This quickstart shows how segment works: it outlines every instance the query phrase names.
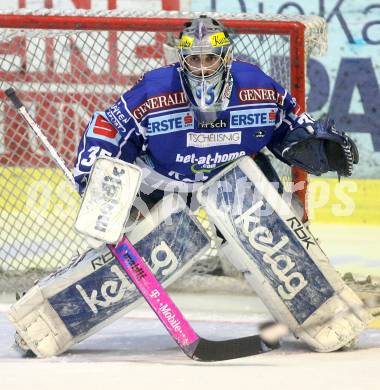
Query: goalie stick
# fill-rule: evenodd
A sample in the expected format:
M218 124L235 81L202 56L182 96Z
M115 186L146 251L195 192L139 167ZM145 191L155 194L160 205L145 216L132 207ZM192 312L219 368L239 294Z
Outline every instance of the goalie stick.
M279 339L288 332L280 325L274 325L260 334L234 339L216 341L203 339L195 332L160 284L144 261L125 236L116 246L107 243L107 245L142 295L170 334L185 354L194 360L207 361L220 361L250 356L270 351L279 347ZM61 170L75 188L75 181L73 175L66 166L64 162L44 135L40 128L30 115L25 107L17 96L13 88L9 88L4 92L24 119L44 145Z

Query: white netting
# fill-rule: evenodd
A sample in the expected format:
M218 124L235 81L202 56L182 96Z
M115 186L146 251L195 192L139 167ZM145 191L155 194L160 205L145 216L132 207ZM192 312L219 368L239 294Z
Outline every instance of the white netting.
M27 23L9 28L0 27L0 77L2 100L0 104L0 226L0 289L19 288L9 276L18 275L16 280L22 284L30 284L35 277L67 263L76 253L84 250L85 244L72 228L80 198L73 191L44 149L5 97L3 91L12 85L67 165L72 168L78 141L92 113L96 110L107 108L120 94L131 86L144 72L163 65L167 62L163 46L179 29L170 22L178 17L187 18L195 14L179 14L175 12L161 12L157 14L133 14L117 11L88 12L32 11L22 10L17 15L45 15L46 29L27 29ZM235 57L256 63L265 71L291 91L294 87L291 82L290 37L260 30L257 20L269 20L267 15L247 15L211 14L218 19L244 21L243 27L234 29ZM118 31L71 30L57 29L48 18L53 15L66 15L69 20L81 16L98 16L100 21L123 17L125 25ZM306 17L270 16L271 20L297 20L305 24L305 51L306 57L314 47L321 52L326 45L324 20L317 17ZM213 248L204 263L197 266L197 272L215 270L221 266ZM129 17L144 18L144 31L137 31L130 22ZM82 29L86 27L86 20L82 18L78 24ZM240 33L254 26L254 33ZM0 17L7 12L1 10ZM158 31L156 19L160 22Z

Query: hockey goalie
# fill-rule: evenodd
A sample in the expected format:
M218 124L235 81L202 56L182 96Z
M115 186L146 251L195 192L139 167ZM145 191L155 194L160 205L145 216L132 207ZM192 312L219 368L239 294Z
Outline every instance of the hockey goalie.
M358 160L358 152L352 140L343 132L336 129L332 121L316 121L300 109L295 99L279 84L253 64L233 60L233 40L221 23L204 15L185 24L178 43L178 62L146 73L130 90L126 92L110 107L94 113L80 141L74 175L79 193L84 193L94 179L89 175L94 163L106 156L133 164L142 170L141 188L132 185L125 197L134 198L135 211L128 222L128 237L165 287L184 273L209 245L207 236L192 213L201 204L216 227L220 241L219 253L241 271L277 321L289 327L294 334L314 350L324 352L337 350L352 344L369 320L362 302L342 281L309 231L283 190L277 174L261 150L265 147L284 163L302 168L315 176L332 170L340 176L349 176ZM121 316L140 302L139 294L119 267L106 245L102 244L79 256L68 265L39 282L10 309L10 317L16 327L18 344L40 357L58 355ZM105 210L95 229L100 233L117 220ZM118 170L101 187L109 195L117 190ZM120 212L122 226L127 215Z

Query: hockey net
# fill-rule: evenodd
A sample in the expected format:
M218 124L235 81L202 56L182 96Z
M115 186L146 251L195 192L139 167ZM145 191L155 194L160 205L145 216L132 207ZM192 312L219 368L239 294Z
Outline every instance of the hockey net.
M175 61L171 48L184 22L197 14L166 12L155 14L131 14L119 11L94 13L81 11L66 13L49 10L34 12L0 13L1 85L0 126L0 289L8 291L24 289L30 286L36 278L66 264L76 253L85 251L86 243L72 230L79 204L79 197L73 190L43 147L5 97L4 90L13 87L68 166L72 170L79 139L92 113L107 108L145 72ZM235 58L255 63L291 92L304 109L305 103L306 62L311 52L322 52L326 45L326 26L324 20L319 17L211 14L221 20L233 35L235 46ZM194 278L202 278L203 274L221 274L222 279L236 274L218 259L215 248L211 248L205 259L194 266L191 285L194 289ZM278 164L277 169L288 185L305 180L302 172L292 172ZM199 216L212 236L212 231L204 214L200 212ZM306 189L299 192L303 200ZM186 278L181 281L181 285L186 285Z

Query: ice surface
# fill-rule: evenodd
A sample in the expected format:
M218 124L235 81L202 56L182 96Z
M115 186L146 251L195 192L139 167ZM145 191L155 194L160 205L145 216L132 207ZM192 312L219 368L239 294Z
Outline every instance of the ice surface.
M325 354L310 352L305 345L290 337L285 340L280 350L262 355L222 362L204 363L192 361L183 354L147 306L139 307L107 328L76 346L62 356L46 359L23 359L12 347L14 330L6 315L7 304L0 304L0 390L31 389L68 390L85 389L100 390L133 389L144 390L149 388L185 390L216 389L267 389L285 390L290 389L347 390L380 389L379 369L380 365L380 329L369 329L362 334L354 350ZM170 294L198 333L206 338L215 339L245 336L256 332L259 323L270 317L256 297L232 295Z

